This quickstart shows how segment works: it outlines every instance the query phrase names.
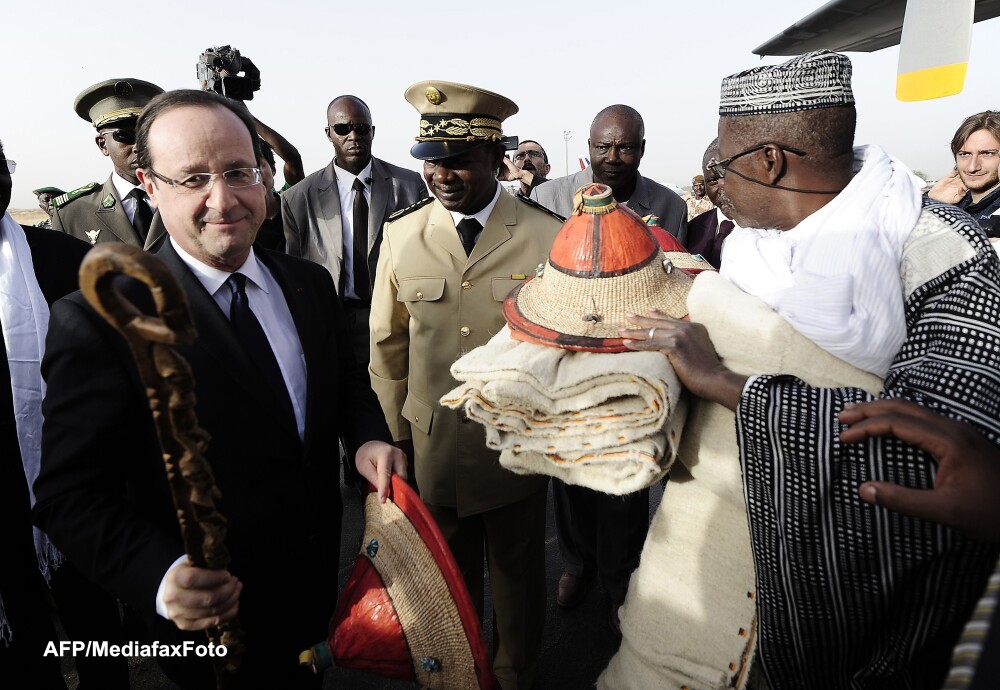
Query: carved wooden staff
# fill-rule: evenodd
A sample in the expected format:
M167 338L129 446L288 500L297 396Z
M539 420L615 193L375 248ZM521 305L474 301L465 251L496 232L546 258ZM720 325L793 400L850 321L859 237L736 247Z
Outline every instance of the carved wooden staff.
M96 247L87 254L80 271L80 287L89 303L127 339L148 397L187 556L193 565L200 568L225 569L231 560L225 546L226 520L216 509L215 503L221 496L204 453L210 439L209 434L198 426L195 410L194 380L189 364L173 350L173 346L193 344L197 336L184 293L166 265L158 258L135 247L122 244L104 244ZM227 656L214 658L217 686L220 690L232 686L232 678L242 658L243 647L238 619L206 630L210 642L227 648ZM144 315L117 290L113 280L121 273L130 276L149 286L159 317Z

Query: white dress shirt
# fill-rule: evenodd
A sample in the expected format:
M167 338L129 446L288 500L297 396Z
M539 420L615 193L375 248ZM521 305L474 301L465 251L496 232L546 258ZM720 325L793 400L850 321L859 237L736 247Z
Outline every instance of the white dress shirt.
M491 201L485 207L475 214L468 215L453 211L451 213L456 228L463 219L470 218L476 219L480 224L484 228L498 200L503 189L499 182L497 182L495 193ZM476 236L475 240L477 243L482 233L482 229Z
M145 190L141 185L135 185L123 178L115 171L112 175L112 181L123 209L127 216L130 223L134 223L134 217L137 200L133 197L129 196L133 189L139 188ZM149 202L147 196L147 203L152 211L156 211Z

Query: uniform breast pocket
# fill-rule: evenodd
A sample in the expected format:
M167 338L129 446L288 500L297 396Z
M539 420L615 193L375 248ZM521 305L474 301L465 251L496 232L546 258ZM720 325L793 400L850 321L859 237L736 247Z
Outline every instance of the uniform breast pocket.
M420 277L418 278L405 278L400 280L397 295L397 301L407 303L410 308L424 302L435 302L441 300L444 294L446 279L442 277Z
M518 279L502 278L492 278L492 291L494 299L501 302L506 298L513 289L523 281Z

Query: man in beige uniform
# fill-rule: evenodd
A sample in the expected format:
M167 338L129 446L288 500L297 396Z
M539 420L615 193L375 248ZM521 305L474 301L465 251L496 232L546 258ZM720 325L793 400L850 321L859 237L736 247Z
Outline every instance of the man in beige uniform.
M498 453L486 449L483 428L439 404L439 398L458 384L449 374L449 366L463 354L485 343L505 325L501 310L503 298L545 259L561 224L558 218L530 203L504 193L495 178L504 154L501 122L518 110L508 98L473 87L437 81L412 85L404 96L421 114L420 135L410 154L424 161L423 175L434 197L391 216L384 232L371 309L371 379L395 439L415 453L416 479L421 495L446 537L478 608L483 606L483 557L488 558L494 609L494 670L504 690L531 687L539 652L545 612L544 545L546 478L515 475L500 466Z

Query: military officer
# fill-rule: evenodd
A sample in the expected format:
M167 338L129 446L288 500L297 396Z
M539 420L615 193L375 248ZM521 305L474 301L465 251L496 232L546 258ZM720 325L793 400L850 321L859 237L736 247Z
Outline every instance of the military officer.
M111 158L114 170L103 186L96 182L88 184L53 199L52 223L54 228L93 244L108 242L121 242L150 250L158 247L165 235L164 227L136 176L135 122L146 103L164 90L154 84L136 79L124 78L107 80L89 87L77 96L74 106L75 112L97 130L95 141L103 155Z
M502 192L496 177L503 160L502 120L517 112L517 106L505 97L471 86L430 80L410 86L404 96L421 114L420 132L410 154L424 161L423 174L433 196L393 215L385 227L372 303L370 375L395 439L415 452L416 481L422 497L447 538L478 609L483 606L483 558L487 557L494 608L494 671L504 690L531 687L539 652L545 609L544 537L546 478L516 475L500 466L498 453L486 449L484 429L438 403L440 397L458 384L449 374L449 365L465 352L484 344L505 325L500 306L507 293L546 259L561 220L536 205Z
M52 229L51 216L53 212L52 199L66 193L62 190L51 186L47 186L32 190L38 201L39 208L47 214L45 219L35 224L35 227L39 227L47 229Z

